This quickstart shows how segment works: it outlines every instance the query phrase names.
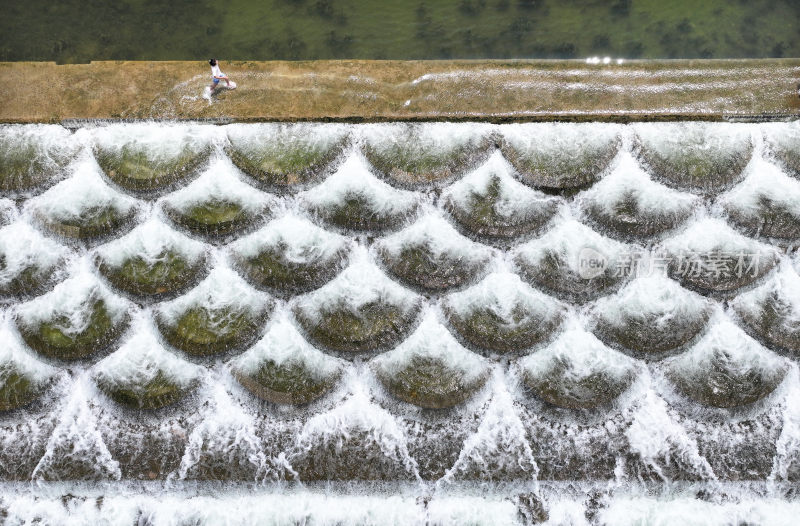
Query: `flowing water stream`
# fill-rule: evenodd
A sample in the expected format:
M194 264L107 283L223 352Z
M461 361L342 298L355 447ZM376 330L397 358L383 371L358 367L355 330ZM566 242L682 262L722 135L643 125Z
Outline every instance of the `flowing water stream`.
M224 126L155 122L82 126L12 125L0 127L0 297L0 516L6 524L627 524L791 524L800 509L796 487L800 474L800 255L800 127L797 123L521 124L233 124Z

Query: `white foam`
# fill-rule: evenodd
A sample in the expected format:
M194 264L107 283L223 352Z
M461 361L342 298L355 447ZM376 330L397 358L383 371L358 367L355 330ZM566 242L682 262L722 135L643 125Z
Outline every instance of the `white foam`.
M417 462L409 455L407 439L397 419L386 410L372 402L364 386L356 378L349 378L348 382L352 393L346 400L329 411L314 416L306 422L296 439L296 447L298 451L309 451L315 448L330 446L340 450L345 442L356 433L365 433L365 438L360 447L367 449L372 446L377 446L386 458L393 461L418 478Z
M113 268L119 267L132 257L140 257L149 264L154 264L162 259L165 251L174 251L187 260L190 264L198 263L205 251L205 246L201 243L175 231L154 216L126 235L97 249L103 260Z
M396 189L372 175L362 154L353 152L337 170L334 174L312 189L300 194L300 199L306 202L315 208L323 208L342 204L352 196L357 195L365 199L369 204L370 211L375 214L397 214L409 211L418 200L417 195L413 192Z
M371 260L366 250L362 247L358 247L353 250L350 265L329 283L299 300L298 307L303 310L304 314L314 319L318 319L323 312L329 308L343 305L354 310L358 310L366 304L377 303L392 305L398 307L407 313L412 310L418 301L418 296L387 277Z
M237 147L256 155L280 155L284 153L287 147L300 149L310 154L324 152L344 139L350 133L350 126L341 124L329 123L293 123L289 124L281 123L262 123L258 124L233 124L222 127L230 141Z
M61 245L44 237L28 224L22 221L18 221L0 229L0 252L3 256L4 264L0 270L0 284L8 284L24 270L30 266L35 266L45 269L53 267L68 254L67 249Z
M723 503L708 502L687 497L668 498L664 499L641 497L616 497L610 500L609 507L599 510L600 524L611 526L666 525L703 526L728 526L736 524L754 524L776 526L793 526L797 521L797 517L800 512L800 503L765 497L756 499L746 498L733 502Z
M543 206L556 200L517 181L513 176L514 170L498 150L491 155L485 163L446 189L442 194L442 199L450 198L459 208L467 208L473 196L486 194L489 186L496 177L499 181L499 194L493 210L499 215L505 218L511 218Z
M617 382L623 381L631 375L635 366L633 360L622 354L607 347L591 333L584 330L575 319L567 321L568 326L555 341L543 349L521 358L518 363L525 373L539 378L551 375L554 366L561 365L565 366L561 382L566 385L577 384L592 376L601 374Z
M622 258L627 251L626 245L603 236L571 218L562 220L557 226L550 230L543 237L531 241L521 246L517 253L531 265L537 265L551 252L557 254L569 270L576 273L580 272L581 254L585 249L591 249L604 256L607 261L607 268L612 268L621 262Z
M0 125L0 155L14 157L22 150L30 148L35 156L31 159L32 165L34 161L44 170L56 169L72 155L76 153L79 147L79 143L70 131L59 125L33 124L25 125Z
M31 475L32 480L59 478L70 476L61 470L69 469L70 463L75 463L80 467L92 469L98 478L120 480L122 475L119 464L111 455L97 426L97 419L89 405L89 391L87 375L83 374L71 386L68 399L56 412L58 416L58 423L48 441L45 452Z
M524 157L532 157L548 162L548 167L555 173L571 170L574 159L599 154L614 142L623 128L617 124L599 123L526 123L524 124L511 124L498 126L500 131L507 142Z
M638 277L613 296L601 298L596 304L595 309L605 320L618 327L628 323L631 319L646 321L647 325L656 331L665 331L679 323L697 318L711 305L710 301L697 294L684 289L673 280L663 276Z
M0 319L0 340L3 344L0 348L0 385L5 385L8 375L13 374L19 375L29 380L33 384L40 384L46 381L59 372L57 368L53 367L38 360L28 352L11 326L8 316L4 314Z
M346 239L339 235L330 233L322 229L305 219L290 213L271 222L261 229L231 244L232 250L245 259L255 257L266 247L274 247L279 244L284 244L281 253L288 261L299 264L303 264L315 262L329 258L345 245Z
M86 131L97 146L107 151L121 153L124 147L131 148L137 151L142 151L148 158L150 162L163 162L179 157L187 151L198 153L210 145L215 138L219 136L219 132L214 125L180 124L164 122L157 123L126 123L104 126Z
M188 293L160 306L160 312L167 323L175 323L188 310L194 307L203 307L212 311L222 311L230 308L229 316L234 316L243 311L255 317L263 312L267 306L268 296L255 290L236 273L225 265L220 264L214 268L202 282ZM215 316L209 321L211 330L224 324L227 320Z
M779 266L778 270L771 279L756 289L746 292L735 298L731 302L731 306L752 316L760 317L762 305L774 295L786 305L786 310L779 313L784 316L783 324L788 331L797 331L800 327L800 278L790 262L783 260Z
M463 147L476 147L491 129L492 126L474 123L460 123L432 122L417 124L393 123L371 124L357 127L358 134L368 146L380 152L386 152L396 148L412 157L440 153L446 155L453 151Z
M463 477L471 478L478 474L481 480L491 480L496 477L501 478L507 473L516 476L521 472L527 473L527 480L536 480L539 470L530 445L528 435L514 405L514 401L507 388L502 374L496 368L492 380L492 399L477 430L466 439L455 463L445 474L442 480L447 483Z
M734 378L742 378L755 373L762 377L772 377L786 368L786 361L766 349L746 334L736 325L724 317L718 317L700 341L691 350L665 362L674 372L685 378L692 378L698 381L705 381L708 371L721 368Z
M96 301L103 301L107 312L113 323L118 323L130 308L130 303L112 293L103 285L91 271L88 260L85 259L79 263L77 272L71 277L58 285L49 293L17 307L16 312L23 324L29 327L35 327L44 322L50 323L58 321L57 328L66 334L74 335L85 331L91 322L92 306Z
M305 341L293 324L286 310L281 310L274 315L274 319L265 336L250 349L232 362L232 366L246 375L255 375L264 363L271 362L279 366L286 364L299 364L317 381L326 380L342 368L342 362L323 353L315 348Z
M150 322L143 318L135 321L133 335L118 350L95 365L94 369L99 378L113 385L123 385L135 391L144 389L147 384L161 374L169 381L181 389L187 388L200 377L204 369L179 358L162 347Z
M466 290L449 295L445 301L459 316L466 316L478 309L488 309L507 326L511 327L515 325L515 311L521 307L525 310L529 317L536 319L549 319L557 312L563 310L563 305L557 300L532 288L521 280L519 276L510 272L496 272L488 275L478 284Z
M653 151L661 157L670 158L683 157L689 151L695 154L706 153L711 155L730 154L742 152L752 140L752 127L746 124L730 123L683 122L679 123L638 123L631 126L638 137L646 144L647 148Z
M444 326L440 322L434 311L430 310L425 315L415 332L393 350L381 355L374 360L374 364L389 376L394 376L402 372L410 366L415 358L429 359L438 361L448 370L459 373L462 377L465 384L469 384L477 380L487 372L487 362L482 358L461 346Z
M434 258L444 255L475 263L490 256L492 250L466 238L456 231L452 225L448 222L437 212L431 212L407 228L380 241L380 246L393 258L398 257L403 249L410 246L426 246Z
M663 246L672 254L677 255L682 253L701 256L706 253L717 251L731 257L737 257L741 255L748 256L752 255L762 261L768 261L770 257L774 257L777 253L774 248L746 237L736 232L722 220L715 218L705 218L695 222L682 233L664 242Z
M270 200L266 195L245 183L238 177L239 171L227 157L214 157L208 167L199 177L186 187L168 196L165 201L177 211L183 213L187 212L193 207L212 200L218 200L231 201L242 207L245 212L251 214L256 214L265 208Z
M800 217L800 182L788 176L777 166L757 155L748 165L745 171L746 179L738 185L720 199L721 203L732 207L750 217L759 218L762 212L759 201L764 198L786 208L796 217Z
M52 220L70 220L79 218L89 210L94 209L111 208L120 215L126 214L137 205L135 200L112 189L104 182L100 175L100 169L95 160L88 156L84 156L71 167L72 176L68 179L59 183L37 198L32 201L34 208Z
M611 167L609 174L580 196L580 201L591 203L601 208L606 214L614 215L617 204L630 196L634 198L639 209L648 214L667 215L677 216L686 212L691 208L699 203L699 198L691 194L674 190L651 180L647 174L629 152L621 152Z
M438 497L431 500L428 504L428 519L425 523L440 526L454 526L491 524L495 526L512 526L518 524L516 507L510 501L499 498L490 499L486 498L478 500L473 498L463 497Z

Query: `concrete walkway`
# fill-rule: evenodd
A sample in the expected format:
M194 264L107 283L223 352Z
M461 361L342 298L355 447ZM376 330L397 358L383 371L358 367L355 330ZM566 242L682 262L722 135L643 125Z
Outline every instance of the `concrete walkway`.
M93 62L89 64L59 65L52 63L0 63L6 94L0 109L0 122L58 122L71 119L149 119L312 120L375 121L388 120L485 120L497 122L539 120L645 120L700 119L708 120L782 118L800 115L800 59L776 59L768 60L703 60L635 61L589 64L584 61L387 61L221 62L222 69L240 85L236 91L221 91L209 100L203 97L204 87L209 84L210 69L206 62Z

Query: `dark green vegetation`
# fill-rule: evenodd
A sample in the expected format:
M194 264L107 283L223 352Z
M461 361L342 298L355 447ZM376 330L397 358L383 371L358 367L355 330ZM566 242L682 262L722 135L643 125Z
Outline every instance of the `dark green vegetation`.
M235 0L225 3L209 1L125 0L115 2L71 0L56 1L8 2L0 19L0 31L8 36L0 46L0 60L55 60L61 62L84 62L104 59L187 60L214 55L231 59L393 58L397 59L442 58L541 57L565 58L605 55L633 58L703 58L800 56L800 41L797 30L800 5L790 0L706 1L675 0L667 3L656 0L569 1L543 0L405 0L390 3L378 0Z
M532 310L520 301L512 308L509 319L499 315L488 305L476 306L471 310L460 316L453 308L445 307L445 313L449 322L461 337L472 346L488 351L503 353L518 351L532 347L545 340L557 329L563 319L564 313L559 310L548 311L544 314Z
M338 371L329 377L320 379L315 377L304 365L300 360L289 360L280 364L267 359L261 366L255 374L247 374L239 370L234 370L233 373L237 380L249 391L260 398L276 404L306 404L320 397L333 387L342 372Z
M528 206L516 206L512 211L504 202L501 187L501 180L494 176L483 192L472 191L466 203L458 203L450 197L445 202L445 207L461 226L476 236L498 244L508 243L520 237L538 232L550 219L556 211L558 203L555 199L533 202Z
M307 313L302 307L295 308L295 316L311 340L326 348L338 351L353 352L373 351L387 348L395 345L405 337L412 326L419 311L419 305L407 308L379 301L372 301L356 308L342 299L335 305L324 308L316 315Z
M0 368L0 412L16 409L29 403L41 393L45 385L33 381L16 369L11 365L7 364Z
M36 216L45 228L56 234L67 238L87 241L112 235L134 219L136 212L135 206L126 213L121 213L114 207L109 205L100 207L94 207L83 210L80 216L75 217L63 218L48 216L38 211Z
M379 249L379 253L386 268L401 281L410 286L432 292L442 292L450 288L458 287L476 278L486 264L487 260L486 256L475 256L468 258L462 255L448 252L436 253L431 242L425 241L408 244L400 250L398 255L394 256L387 250L383 248Z
M255 340L270 310L266 307L260 312L254 313L245 308L227 307L212 309L202 305L187 309L172 324L160 315L156 318L159 329L169 344L192 355L205 356L228 350L245 348Z
M649 144L648 140L640 136L636 140L635 149L642 163L649 168L649 172L666 185L683 190L714 194L739 182L743 177L743 171L751 157L753 145L748 137L739 137L737 141L706 142L706 136L693 134L691 128L686 128L687 133L671 144L663 151L658 151L657 146ZM656 141L662 140L659 136Z
M99 146L95 148L95 158L109 178L127 190L144 193L162 190L171 186L187 177L208 159L210 147L199 151L195 148L185 147L180 155L172 157L155 157L148 149L127 144L119 150L103 148Z
M614 157L619 149L621 142L617 137L605 143L591 143L588 136L581 139L577 138L557 148L542 148L535 142L529 147L521 147L508 141L502 141L501 148L504 155L519 173L522 180L535 187L556 189L556 190L582 187L593 183ZM565 152L567 146L570 150Z
M377 210L374 202L365 195L355 192L350 192L340 203L323 206L308 205L313 214L332 226L347 230L362 232L372 232L377 233L398 228L417 210L417 204L412 204L408 209L395 212L391 211Z
M152 379L142 384L134 383L126 384L117 382L99 374L95 379L97 386L114 401L129 408L142 410L157 409L177 402L196 386L197 381L184 388L172 381L163 372L159 371Z
M292 261L285 256L289 248L285 241L281 240L272 246L266 246L255 256L248 258L237 256L237 265L247 280L257 288L277 294L297 294L314 290L332 279L345 265L347 261L347 251L343 248L326 257L322 256L310 258L304 263Z
M35 324L28 325L22 318L17 317L17 325L23 338L28 345L39 353L50 358L65 360L81 359L106 348L116 341L126 326L127 318L115 323L105 304L102 299L97 299L85 307L91 310L88 322L83 330L74 333L69 330L71 326L69 317L66 313L55 316L51 319Z
M118 267L113 267L105 262L100 256L96 256L96 263L103 276L116 288L136 297L152 299L161 299L178 293L196 281L204 269L205 259L201 258L196 262L189 261L177 252L170 250L165 250L151 262L138 255L130 257Z
M439 144L426 141L420 134L420 128L410 127L399 128L391 137L381 137L376 140L368 140L364 147L364 154L375 169L399 185L410 187L422 184L446 181L462 173L468 168L477 164L488 155L490 143L488 139L477 136L447 144ZM439 132L447 135L446 128Z
M400 371L388 371L379 365L375 368L377 376L386 389L395 397L412 404L428 409L444 409L460 404L473 394L485 383L487 375L483 374L472 380L466 379L463 372L451 368L440 360L435 358L420 357L415 355Z
M260 216L256 214L251 214L240 204L230 200L213 197L193 205L183 212L167 204L164 205L164 210L167 216L174 222L192 232L209 239L223 238L241 231L255 222Z
M257 139L248 136L246 141L230 135L230 144L226 150L231 159L236 166L254 179L256 183L268 190L280 192L288 192L298 190L317 176L342 153L347 141L345 136L331 143L315 141L314 127L305 132L302 128L282 127L274 135L268 133Z

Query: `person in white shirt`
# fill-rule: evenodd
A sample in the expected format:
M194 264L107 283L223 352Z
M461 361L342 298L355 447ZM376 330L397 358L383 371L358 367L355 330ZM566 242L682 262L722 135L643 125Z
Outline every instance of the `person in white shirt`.
M225 80L228 87L231 87L231 82L228 77L220 70L217 59L210 59L209 64L211 65L213 81L210 87L212 92L213 92L221 80Z

